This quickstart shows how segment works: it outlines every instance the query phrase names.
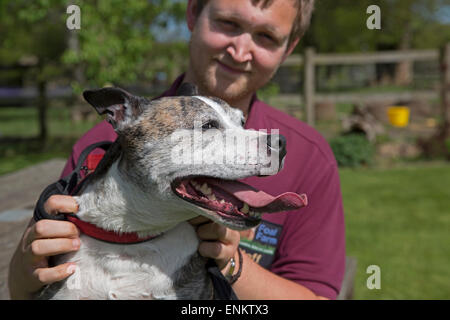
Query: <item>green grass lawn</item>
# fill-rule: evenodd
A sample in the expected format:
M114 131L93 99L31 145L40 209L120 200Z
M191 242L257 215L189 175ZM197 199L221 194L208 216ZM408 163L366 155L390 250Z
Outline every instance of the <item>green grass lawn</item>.
M362 169L356 170L344 169L340 170L346 221L347 247L347 255L356 257L358 261L358 269L355 281L355 299L450 299L450 189L447 185L450 181L450 165L443 163L431 165L411 165L402 168L386 169ZM366 268L371 265L378 265L381 269L381 289L369 290L365 284L370 274L366 274Z
M0 107L0 175L20 169L30 165L56 157L67 158L70 154L73 145L79 137L99 121L101 120L99 116L96 121L87 121L75 123L71 121L69 108L61 106L51 106L48 111L48 123L49 139L44 142L35 139L39 132L37 109L32 107Z

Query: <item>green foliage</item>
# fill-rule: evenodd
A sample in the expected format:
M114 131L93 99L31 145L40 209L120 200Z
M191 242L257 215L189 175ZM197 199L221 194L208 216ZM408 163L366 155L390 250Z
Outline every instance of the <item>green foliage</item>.
M0 40L0 59L5 63L15 63L20 58L27 56L36 56L42 69L33 78L38 76L44 80L54 80L60 76L69 76L73 81L72 86L78 87L128 84L143 79L151 80L156 72L165 72L171 76L175 65L178 65L186 61L187 43L174 43L169 39L165 39L164 43L155 42L154 28L166 25L168 17L175 23L183 19L186 6L185 1L161 0L154 1L142 0L127 1L117 0L77 1L81 14L81 30L67 30L66 19L70 16L66 12L68 5L73 4L68 1L44 0L31 1L26 0L0 1L0 29L2 33ZM74 77L74 71L78 72L79 77Z
M261 100L266 101L275 96L279 94L280 90L280 88L278 84L271 82L269 82L269 83L259 90L258 91L258 96Z
M357 167L363 165L371 165L374 154L374 148L364 135L352 133L339 136L334 138L330 141L330 145L332 149L336 159L339 166L344 167Z
M447 149L447 153L450 154L450 138L449 138L445 140L445 145Z
M69 155L75 142L88 130L101 120L101 116L94 119L77 122L73 122L71 119L70 109L59 105L50 105L48 112L48 125L49 135L48 139L44 141L34 138L38 133L39 129L37 118L37 110L33 107L4 107L0 108L0 135L1 139L0 148L0 175L15 171L42 161L48 160L56 157L66 159Z
M63 61L70 66L83 66L85 78L89 86L102 86L108 83L119 84L134 82L144 73L147 78L152 77L155 71L174 62L169 55L163 55L164 47L155 45L155 40L151 30L152 25L157 22L158 16L171 10L171 2L166 0L156 1L139 0L126 2L117 0L109 1L80 1L78 4L81 10L81 29L76 31L79 43L79 49L70 49L65 52Z
M333 1L316 1L315 9L310 29L306 33L297 52L301 52L304 46L314 46L318 52L354 52L384 50L437 48L450 39L450 30L449 25L439 19L440 10L449 5L449 0L386 0L382 1L364 0L337 0ZM366 22L370 15L366 13L367 7L374 4L379 5L381 13L381 30L368 30Z

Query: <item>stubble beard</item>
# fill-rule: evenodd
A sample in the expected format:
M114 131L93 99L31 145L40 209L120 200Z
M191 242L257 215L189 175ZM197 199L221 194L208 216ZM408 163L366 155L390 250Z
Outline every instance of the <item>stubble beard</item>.
M251 77L244 75L234 78L230 77L229 79L224 78L223 71L217 69L220 68L215 59L220 59L219 57L209 56L207 61L203 61L197 57L193 58L195 51L190 48L190 75L195 79L189 79L192 81L199 87L199 93L205 95L214 96L226 101L231 105L252 95L259 89L257 86L252 85Z
M198 86L199 94L217 97L227 102L231 105L236 105L244 99L250 98L258 90L270 81L276 72L277 68L275 68L266 81L258 81L262 79L253 80L252 77L256 74L244 75L234 78L230 77L228 80L222 73L226 71L219 70L220 66L216 60L221 61L221 57L220 54L214 55L208 55L206 59L201 59L201 55L195 58L192 58L198 53L193 47L192 38L194 37L194 33L189 41L190 60L189 67L190 79L187 81L193 81ZM255 72L253 69L249 72Z

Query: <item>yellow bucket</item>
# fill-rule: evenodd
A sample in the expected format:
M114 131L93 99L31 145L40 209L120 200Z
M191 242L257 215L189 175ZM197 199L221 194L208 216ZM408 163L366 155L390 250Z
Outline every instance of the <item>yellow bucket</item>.
M408 107L402 106L392 106L390 107L389 107L387 112L389 121L393 126L400 127L405 127L408 125L409 121L409 117L410 111Z

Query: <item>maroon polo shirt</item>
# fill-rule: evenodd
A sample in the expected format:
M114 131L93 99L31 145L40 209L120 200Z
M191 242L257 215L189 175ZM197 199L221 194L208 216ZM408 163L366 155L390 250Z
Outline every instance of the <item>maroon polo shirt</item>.
M258 227L249 241L241 241L241 248L252 256L260 264L274 273L303 285L318 295L335 299L340 290L345 268L345 227L338 169L334 156L326 140L314 129L302 122L258 100L255 94L245 127L250 129L279 129L280 134L285 135L287 142L287 153L283 170L276 175L262 178L254 177L243 179L247 184L273 195L277 195L288 191L307 194L308 206L295 211L283 212L263 215L263 223ZM62 176L69 174L74 168L77 160L84 148L93 143L106 140L113 141L118 137L109 123L102 121L82 136L74 146L72 153L63 171ZM162 96L173 96L184 78L182 74ZM93 153L103 153L102 149L96 149ZM266 290L270 290L269 283Z

